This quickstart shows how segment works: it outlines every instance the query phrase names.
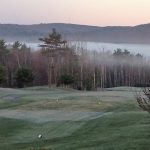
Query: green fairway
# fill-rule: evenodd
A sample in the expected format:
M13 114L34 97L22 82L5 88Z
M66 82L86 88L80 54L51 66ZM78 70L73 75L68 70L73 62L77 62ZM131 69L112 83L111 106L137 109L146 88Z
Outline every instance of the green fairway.
M150 150L150 114L141 110L135 100L133 91L138 89L126 87L112 88L101 91L91 92L79 91L68 89L49 89L46 87L34 87L30 88L26 88L21 90L15 89L7 89L1 88L0 91L0 150ZM37 138L41 134L43 138Z

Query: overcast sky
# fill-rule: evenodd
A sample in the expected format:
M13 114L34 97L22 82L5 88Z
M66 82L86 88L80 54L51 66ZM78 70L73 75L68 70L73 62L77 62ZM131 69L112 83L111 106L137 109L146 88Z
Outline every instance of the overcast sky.
M67 23L84 24L101 26L124 25L134 25L148 23L150 22L150 0L0 0L0 23L26 24L47 23Z

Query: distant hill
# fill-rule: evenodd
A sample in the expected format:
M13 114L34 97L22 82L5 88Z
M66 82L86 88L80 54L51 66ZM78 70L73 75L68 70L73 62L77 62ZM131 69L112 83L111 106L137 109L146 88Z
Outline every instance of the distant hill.
M56 23L53 23L49 24L45 24L25 25L5 24L0 24L0 38L10 42L16 41L17 40L27 42L38 42L39 37L47 36L49 32L50 32L52 28L56 28L56 30L62 34L64 38L68 40L83 41L107 42L116 43L137 43L150 44L150 24L147 24L135 26L111 26L101 27L84 25L68 24Z

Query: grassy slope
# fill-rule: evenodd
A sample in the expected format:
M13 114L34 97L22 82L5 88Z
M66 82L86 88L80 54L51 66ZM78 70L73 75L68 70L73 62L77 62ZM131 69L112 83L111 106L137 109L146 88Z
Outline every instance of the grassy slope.
M149 138L150 138L150 115L140 110L137 105L134 99L132 90L129 88L115 88L100 92L82 92L70 90L56 89L51 89L50 91L45 87L37 87L23 90L4 89L0 89L0 113L8 110L8 114L5 117L5 113L0 118L0 149L5 150L29 150L35 148L43 148L55 150L125 150L148 150L150 146ZM85 120L80 119L79 121L65 120L58 121L54 119L60 114L55 112L52 118L40 121L44 116L41 119L39 116L39 122L27 118L36 115L32 111L40 112L46 110L56 110L61 113L62 111L62 117L64 111L71 112L75 112L77 111L86 113L93 112L103 112L104 116L94 119L89 118ZM12 116L11 111L21 111L30 112L29 116L17 119ZM44 138L40 139L37 138L38 134L42 134ZM74 117L72 113L72 117Z

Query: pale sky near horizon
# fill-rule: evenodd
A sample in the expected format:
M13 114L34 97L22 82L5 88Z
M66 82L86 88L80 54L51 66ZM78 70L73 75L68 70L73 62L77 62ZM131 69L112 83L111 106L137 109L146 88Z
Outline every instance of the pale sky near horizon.
M150 0L0 0L1 3L0 8L0 23L26 24L49 23L68 23L81 24L101 26L115 26L119 25L123 26L130 25L134 26L139 24L150 23Z

